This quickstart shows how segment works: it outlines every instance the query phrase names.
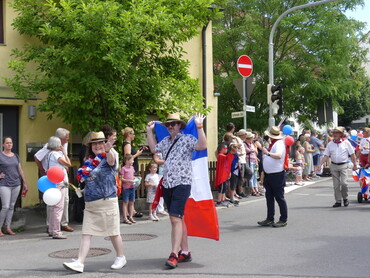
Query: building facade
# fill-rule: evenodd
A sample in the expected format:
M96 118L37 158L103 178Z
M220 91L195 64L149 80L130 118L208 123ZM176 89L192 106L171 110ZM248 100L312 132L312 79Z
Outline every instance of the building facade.
M36 98L27 101L17 98L15 92L4 83L3 77L12 77L12 72L7 66L12 57L11 54L12 49L21 48L25 43L33 41L30 38L20 35L11 25L16 15L15 11L9 7L10 0L0 0L0 135L1 141L3 136L12 136L14 143L13 151L18 153L29 185L29 191L26 198L22 198L22 207L38 204L39 200L39 195L37 187L38 173L36 165L33 160L33 154L47 141L49 137L55 134L55 129L61 126L71 130L72 126L65 125L61 119L55 118L48 120L46 114L37 110L38 106L46 96L41 94ZM212 47L212 33L211 22L201 30L199 35L185 44L184 48L187 53L184 58L189 60L191 65L189 70L192 78L196 78L200 80L200 85L203 91L204 101L204 105L213 107L212 111L207 117L206 125L205 129L207 134L210 160L215 160L214 151L217 146L217 97L213 95ZM70 147L75 143L79 143L80 137L72 134ZM78 165L77 160L73 164Z

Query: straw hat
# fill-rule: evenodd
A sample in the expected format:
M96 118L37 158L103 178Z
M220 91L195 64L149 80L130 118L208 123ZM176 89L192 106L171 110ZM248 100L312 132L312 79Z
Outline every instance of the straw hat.
M366 127L364 128L364 132L366 132L370 134L370 128Z
M181 129L185 128L186 126L186 125L185 121L184 121L180 119L180 115L177 113L172 113L174 114L169 114L166 121L162 123L161 124L165 126L167 123L176 122L180 123L181 125Z
M339 132L343 134L344 134L344 129L345 131L344 127L340 126L336 127L331 131L334 132Z
M240 129L237 133L237 137L238 136L246 135L247 133L248 132L244 129Z
M254 138L254 134L251 132L246 132L245 136L246 134L246 139Z
M278 127L274 126L272 126L269 130L265 131L265 135L266 135L273 139L281 139L283 138L283 134Z
M100 142L106 141L106 139L103 132L101 131L97 132L91 132L90 139L89 143Z

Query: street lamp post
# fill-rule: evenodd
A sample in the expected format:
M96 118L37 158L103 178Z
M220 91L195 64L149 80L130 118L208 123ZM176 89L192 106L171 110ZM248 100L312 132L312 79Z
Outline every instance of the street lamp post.
M269 67L269 83L268 88L270 87L269 85L274 85L274 80L273 51L273 45L274 47L273 38L274 34L278 25L282 19L284 17L291 12L301 9L328 3L331 2L338 1L336 0L322 0L324 1L320 1L307 4L294 7L291 8L287 10L282 14L279 17L274 24L270 33L269 42L269 55L268 59ZM272 107L271 103L270 105L269 103L269 127L271 127L275 125L275 120L273 116Z

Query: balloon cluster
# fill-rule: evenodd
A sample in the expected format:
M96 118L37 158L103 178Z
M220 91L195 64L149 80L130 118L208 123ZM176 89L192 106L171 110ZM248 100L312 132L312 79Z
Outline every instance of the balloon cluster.
M285 140L285 144L288 146L290 146L294 144L294 138L290 136L292 134L293 130L293 128L289 125L285 125L282 130L283 134L286 135Z
M62 182L64 179L64 173L63 168L62 168L58 166L53 166L48 169L47 174L48 175L40 177L37 184L40 191L44 193L43 196L43 200L47 205L51 206L56 205L61 199L61 195L62 197L60 190L56 188L56 184Z

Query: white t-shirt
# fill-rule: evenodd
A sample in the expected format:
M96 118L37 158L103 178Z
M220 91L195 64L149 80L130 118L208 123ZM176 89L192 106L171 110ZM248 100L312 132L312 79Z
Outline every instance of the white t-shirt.
M369 154L370 148L370 138L369 137L361 139L359 146L361 153L362 154L367 154L365 155Z
M284 143L283 140L277 140L273 146L270 151L272 153L278 153L282 154L280 159L271 158L273 157L267 155L263 155L263 166L264 170L267 174L278 173L283 171L284 169L284 163L286 151L286 148Z
M246 164L246 151L244 143L241 138L237 137L236 138L237 143L241 145L240 149L238 151L238 155L239 163L244 164Z
M119 168L119 155L117 151L113 148L109 151L113 151L112 152L114 155L115 159L115 163L116 163L115 167L118 172Z
M338 144L331 141L329 142L323 154L331 158L332 162L337 163L341 163L346 162L348 161L348 157L352 155L354 152L354 150L351 144L348 140L345 140Z

